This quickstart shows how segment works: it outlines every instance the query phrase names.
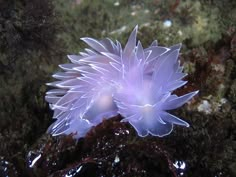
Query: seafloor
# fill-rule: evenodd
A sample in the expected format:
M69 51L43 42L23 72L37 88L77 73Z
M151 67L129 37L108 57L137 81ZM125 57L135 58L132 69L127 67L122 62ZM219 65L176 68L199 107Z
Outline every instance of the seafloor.
M31 0L0 0L0 177L115 177L232 177L236 176L236 1L228 0L202 0L198 1L184 0L149 0L145 1L131 0ZM182 94L195 90L200 90L199 94L189 103L172 113L183 118L191 124L190 128L176 127L171 135L161 138L148 136L144 138L138 137L132 126L120 122L120 116L104 121L88 133L86 137L76 142L69 136L55 137L45 134L47 128L52 122L52 113L44 99L45 93L49 88L44 84L52 80L51 75L58 70L58 64L67 62L66 54L75 54L82 50L85 45L80 41L81 37L88 36L98 38L108 37L112 39L118 39L123 45L136 24L140 25L138 37L146 48L153 40L157 39L160 45L169 46L180 42L183 44L180 59L185 71L190 74L185 78L190 82L184 87L175 92Z

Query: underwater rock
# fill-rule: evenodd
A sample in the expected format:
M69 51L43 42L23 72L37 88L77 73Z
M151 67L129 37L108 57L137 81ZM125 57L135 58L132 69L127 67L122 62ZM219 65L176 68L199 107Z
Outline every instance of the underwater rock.
M0 157L0 177L18 177L18 173L15 167L11 162L7 161L4 157Z
M47 176L52 173L63 168L64 167L65 169L66 164L71 161L72 154L77 154L75 147L76 147L76 143L70 136L57 138L53 138L47 135L45 135L37 141L37 142L29 151L26 157L27 169L29 173L32 176Z
M53 177L60 176L64 176L91 177L130 176L156 176L174 177L176 176L173 164L169 155L163 148L158 139L140 138L136 135L135 131L126 123L120 123L121 117L117 116L109 120L105 120L100 124L92 129L84 139L81 139L77 142L70 136L65 137L61 136L54 138L49 138L44 143L40 142L28 153L27 160L31 175L39 177L44 176L49 176Z
M95 177L99 175L97 174L98 168L98 164L96 162L87 160L84 160L83 162L73 165L67 168L56 172L49 176L52 177L62 177L66 176L77 177Z

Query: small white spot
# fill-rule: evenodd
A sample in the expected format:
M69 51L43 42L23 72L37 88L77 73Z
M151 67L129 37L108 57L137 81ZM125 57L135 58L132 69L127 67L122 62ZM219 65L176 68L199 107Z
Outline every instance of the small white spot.
M225 98L221 98L220 102L221 104L225 104L227 101L227 99Z
M186 165L184 161L175 161L175 163L173 165L178 169L184 170L186 167Z
M177 31L179 32L177 32L179 36L182 36L183 34L184 33L180 30Z
M146 14L148 14L150 12L147 8L144 12Z
M131 16L135 16L136 14L136 12L131 12Z
M170 20L166 20L163 22L163 26L166 28L168 28L172 26L172 22Z
M142 24L142 26L148 27L149 25L150 27L150 23L147 22L147 23Z
M35 158L34 159L30 165L29 166L31 169L37 161L41 158L41 154L40 154Z
M77 173L81 171L82 167L81 165L76 171Z
M127 26L122 26L122 27L116 30L110 32L110 34L120 34L126 30L127 28Z
M120 5L119 1L116 1L114 4L114 6L119 6Z
M212 111L212 107L210 103L206 100L203 100L200 105L199 105L197 109L198 109L199 112L203 112L207 114L210 114Z
M118 146L120 147L119 148L125 147L126 146L122 144Z
M182 176L184 175L184 171L186 167L186 163L183 161L175 161L175 163L173 163L174 167L179 171L181 172L179 173L181 177Z
M117 154L114 160L114 163L119 163L120 161L119 155L118 157Z

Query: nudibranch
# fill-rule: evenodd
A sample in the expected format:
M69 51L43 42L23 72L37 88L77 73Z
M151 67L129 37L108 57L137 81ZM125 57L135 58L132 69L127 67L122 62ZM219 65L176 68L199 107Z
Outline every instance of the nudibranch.
M178 59L181 43L170 47L159 47L156 40L147 48L143 48L141 42L136 40L138 27L136 26L130 36L123 50L121 44L117 41L114 42L108 38L101 40L97 40L89 37L81 38L89 47L77 55L67 55L71 63L59 65L63 72L54 73L53 77L58 80L47 85L56 87L46 93L46 99L54 113L53 118L57 120L48 128L48 132L55 136L63 134L74 134L75 138L84 137L91 127L98 125L103 120L119 114L123 117L122 122L129 122L135 129L140 137L150 135L162 137L171 133L174 124L189 127L188 123L169 113L167 111L180 107L199 92L196 91L180 96L171 93L176 89L188 83L182 80L186 75Z

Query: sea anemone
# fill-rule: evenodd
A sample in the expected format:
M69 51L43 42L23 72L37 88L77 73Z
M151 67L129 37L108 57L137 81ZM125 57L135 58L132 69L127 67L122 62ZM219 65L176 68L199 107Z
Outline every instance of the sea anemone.
M55 136L62 134L69 134L73 133L76 138L84 137L91 127L101 123L103 119L107 119L118 114L123 116L122 122L129 122L136 130L139 136L145 137L149 134L161 137L169 134L173 128L173 124L189 127L188 123L167 112L169 110L175 109L181 106L193 97L198 91L192 92L182 96L178 96L171 93L176 89L186 84L188 82L181 80L186 76L178 60L179 51L181 46L180 43L169 48L158 46L155 40L148 48L144 49L139 41L136 41L137 31L137 25L130 36L124 50L118 41L114 42L107 38L100 41L87 37L81 39L91 47L86 49L78 55L67 55L71 63L67 64L59 65L63 72L56 73L52 76L60 81L47 84L57 88L51 90L46 93L46 100L50 103L50 107L54 112L53 118L57 120L48 128L48 132Z

